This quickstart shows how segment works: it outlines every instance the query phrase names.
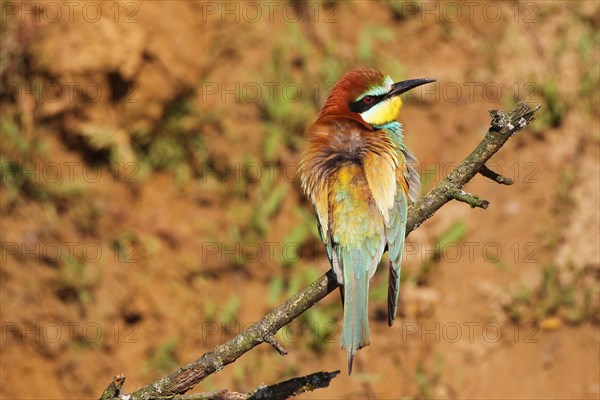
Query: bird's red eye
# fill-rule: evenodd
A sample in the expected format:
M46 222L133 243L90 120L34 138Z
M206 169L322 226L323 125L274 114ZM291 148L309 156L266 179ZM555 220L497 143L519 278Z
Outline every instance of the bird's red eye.
M363 98L363 102L366 104L370 104L374 101L374 97L370 96L366 96Z

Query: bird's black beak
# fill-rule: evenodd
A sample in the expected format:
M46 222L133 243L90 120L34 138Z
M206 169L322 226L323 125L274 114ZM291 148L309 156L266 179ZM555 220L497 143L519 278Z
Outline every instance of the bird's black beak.
M436 79L430 78L424 79L417 79L407 80L395 83L392 86L392 90L385 96L388 98L400 95L416 87L429 83L436 82Z

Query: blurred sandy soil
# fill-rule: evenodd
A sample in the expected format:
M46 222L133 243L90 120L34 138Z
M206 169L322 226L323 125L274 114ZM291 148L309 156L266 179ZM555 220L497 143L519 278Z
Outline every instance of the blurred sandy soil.
M345 375L345 355L338 344L341 309L336 291L279 337L290 354L284 358L262 345L198 386L197 392L224 388L241 391L322 370L343 370L329 388L304 395L306 399L395 398L599 398L600 158L598 81L600 9L597 2L508 2L484 4L412 2L253 3L126 1L68 7L58 1L60 16L45 2L38 2L38 15L23 12L22 3L2 3L2 150L0 295L2 327L0 393L3 399L97 398L115 373L127 374L126 390L137 388L191 361L260 316L328 269L310 208L294 176L303 146L302 131L315 116L329 86L347 69L363 66L377 67L397 79L437 77L438 84L409 98L401 115L408 145L418 157L425 188L430 188L478 143L489 122L488 109L508 109L518 100L543 104L536 124L509 141L490 165L517 182L508 188L477 177L467 189L491 202L488 210L471 210L464 204L450 203L408 238L402 317L391 329L384 320L386 272L375 275L370 305L372 345L358 353L354 375Z

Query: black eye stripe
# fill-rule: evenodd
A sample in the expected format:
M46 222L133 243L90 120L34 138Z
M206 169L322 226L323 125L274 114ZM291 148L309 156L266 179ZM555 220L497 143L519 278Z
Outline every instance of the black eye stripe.
M358 100L354 102L349 103L349 109L353 112L360 113L364 112L368 110L380 102L384 99L386 95L371 95L365 96ZM365 97L370 97L374 100L367 104L364 100Z

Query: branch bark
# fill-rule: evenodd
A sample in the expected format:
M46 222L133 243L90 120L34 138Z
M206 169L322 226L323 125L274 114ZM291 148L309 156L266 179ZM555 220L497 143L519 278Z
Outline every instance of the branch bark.
M338 286L331 269L327 273L232 339L225 343L217 346L196 360L173 373L137 390L130 395L130 400L143 400L170 397L187 392L206 377L233 362L247 351L262 343L268 343L277 348L273 341L275 333L323 298ZM487 173L485 164L508 140L512 136L527 126L534 118L534 114L541 106L533 108L524 103L519 103L509 114L498 110L490 110L492 121L484 138L465 160L427 194L411 206L408 213L406 235L418 227L444 205L451 200L463 196L459 200L467 202L472 206L487 207L487 202L461 190L471 179L483 169Z
M501 175L490 169L485 165L484 165L479 172L482 175L500 184L507 185L511 185L515 182L513 180L507 177Z
M246 393L240 392L233 392L225 390L186 395L179 395L167 394L166 396L154 397L155 400L284 400L318 388L323 388L328 387L332 379L336 377L341 371L338 370L333 372L319 372L304 376L291 379L269 386L262 386L251 392Z

